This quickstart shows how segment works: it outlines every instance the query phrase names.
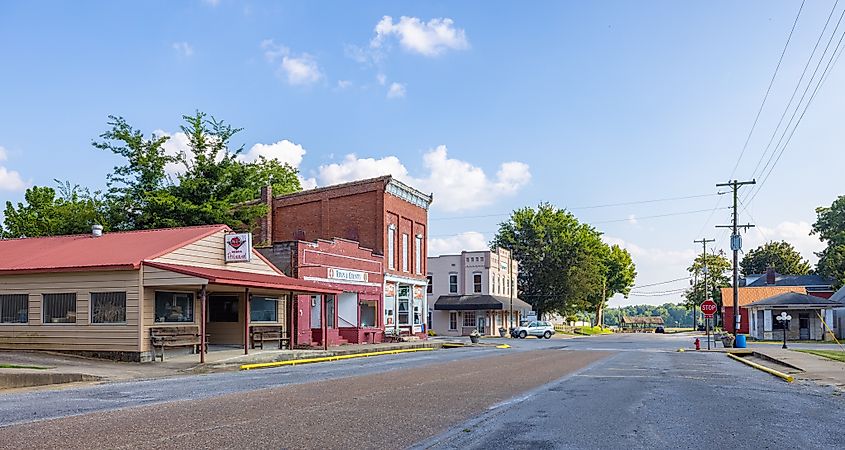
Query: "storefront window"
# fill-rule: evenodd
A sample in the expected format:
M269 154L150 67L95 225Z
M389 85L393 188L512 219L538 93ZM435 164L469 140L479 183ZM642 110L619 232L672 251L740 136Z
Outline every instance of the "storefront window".
M193 309L194 301L193 293L156 292L155 301L155 322L193 322L194 318L194 313Z
M411 287L407 285L400 285L398 289L398 323L401 325L410 325L410 314Z
M463 326L466 327L475 327L476 325L476 313L473 311L465 311L463 314Z
M457 312L450 312L449 315L449 330L456 330L457 328Z
M257 296L252 296L250 300L250 321L257 322L278 322L278 298L274 298Z
M239 322L239 307L239 297L234 295L211 295L208 300L208 318L209 322Z
M422 323L421 310L420 306L415 304L414 307L414 325L419 325Z
M62 294L43 294L42 298L43 320L44 323L76 323L76 293L64 293Z
M28 323L28 304L29 294L2 294L0 297L0 323Z
M327 295L325 300L326 306L326 318L327 328L335 328L335 295Z
M360 322L359 326L363 328L366 327L376 327L376 302L362 302L360 306Z
M91 293L91 322L103 324L106 323L126 323L126 292L101 292L99 293Z

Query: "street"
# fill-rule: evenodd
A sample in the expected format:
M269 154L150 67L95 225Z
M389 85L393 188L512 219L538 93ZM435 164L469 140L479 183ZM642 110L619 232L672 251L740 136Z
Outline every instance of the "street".
M676 352L677 348L688 344L689 336L631 334L548 340L508 340L512 349L465 348L246 372L214 374L0 395L0 439L7 448L186 448L375 448L478 448L494 446L509 448L698 448L728 446L743 448L783 447L836 448L842 437L839 420L845 404L831 389L801 384L788 384L715 353ZM411 391L426 393L426 402L409 402ZM788 430L805 425L814 432L797 435Z

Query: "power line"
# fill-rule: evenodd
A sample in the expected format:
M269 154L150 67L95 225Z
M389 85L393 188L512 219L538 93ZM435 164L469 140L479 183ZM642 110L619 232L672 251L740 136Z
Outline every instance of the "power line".
M777 157L758 187L750 197L745 197L748 201L744 208L745 211L752 200L754 200L771 174L784 153L802 120L822 84L824 78L833 66L834 59L845 38L845 32L843 32L834 48L834 50L823 71L821 76L805 106L783 146L777 154ZM823 60L828 48L834 37L832 33L826 49L819 61L810 82L810 84ZM773 157L777 149L786 134L787 130L785 129L772 155ZM838 29L839 25L845 17L845 10L844 8L836 28ZM802 96L802 101L809 88L809 82ZM801 101L800 100L798 106L792 117L794 117L800 107ZM765 173L765 166L763 170Z
M815 55L819 45L824 36L832 18L839 1L840 0L836 0L829 14L822 31L819 36L804 67L794 90L776 126L768 143L760 157L752 173L752 178L757 177L757 171L759 168L769 150L774 139L785 117L788 112L805 76L808 69Z
M701 194L685 196L665 198L613 203L565 208L569 210L576 210L593 209L623 206L673 201L709 197L719 195L719 193L712 193L708 194ZM509 216L512 212L501 213L467 216L454 216L435 218L429 218L429 221L449 220L470 219L496 217Z
M742 149L729 178L732 179L743 157L758 122L772 88L774 82L778 73L797 24L806 0L802 0L802 2L797 13L785 44L781 53L777 64L773 73L762 101Z
M711 211L708 209L702 209L700 210L684 211L657 215L634 217L634 219L639 220L687 215ZM583 223L590 225L594 225L629 221L633 218L629 217L622 219L617 219L601 221L584 221ZM447 237L461 235L468 232L463 232L461 233L435 235L431 235L428 237ZM496 231L479 231L476 233L486 234L498 232ZM729 209L727 206L720 209Z
M680 281L685 281L690 279L690 275L685 277L671 280L660 282L642 285L633 286L631 289L637 289L646 287L650 287L660 285L668 284Z

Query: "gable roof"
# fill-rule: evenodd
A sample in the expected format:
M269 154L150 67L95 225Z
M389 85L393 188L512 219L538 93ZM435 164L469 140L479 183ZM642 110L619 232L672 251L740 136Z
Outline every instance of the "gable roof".
M738 288L738 295L739 305L742 307L763 299L789 292L796 292L802 294L807 294L806 288L802 286L767 286L765 287L742 287ZM733 307L733 294L732 287L721 287L722 301L724 307Z
M747 305L749 307L775 306L780 307L797 306L802 307L836 307L843 306L842 302L832 300L794 292L788 292L763 299Z
M833 301L836 301L845 302L845 286L843 286L832 295L829 299Z
M831 288L832 280L816 274L800 275L786 275L776 274L775 283L774 285L767 285L767 276L764 274L753 282L745 286L748 287L779 286L785 286L826 287Z
M109 270L138 269L143 260L153 259L218 232L231 230L227 225L204 225L201 226L122 232L108 232L99 237L94 237L90 234L4 240L0 240L0 273L27 273L84 270L88 269Z
M654 325L663 325L664 323L662 316L623 316L621 322L624 324L631 324Z

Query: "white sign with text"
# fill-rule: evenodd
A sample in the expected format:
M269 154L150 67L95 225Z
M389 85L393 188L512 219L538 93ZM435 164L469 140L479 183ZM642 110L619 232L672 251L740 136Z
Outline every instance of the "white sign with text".
M225 244L225 262L247 262L251 261L252 248L251 235L250 233L234 233L230 234L226 234L224 238Z
M330 279L353 282L368 282L368 275L366 272L351 270L332 268L328 268L328 278Z

